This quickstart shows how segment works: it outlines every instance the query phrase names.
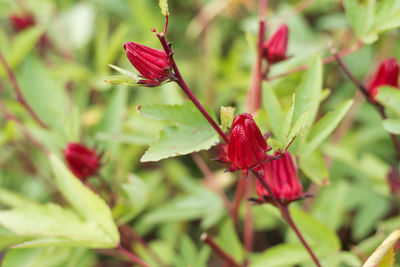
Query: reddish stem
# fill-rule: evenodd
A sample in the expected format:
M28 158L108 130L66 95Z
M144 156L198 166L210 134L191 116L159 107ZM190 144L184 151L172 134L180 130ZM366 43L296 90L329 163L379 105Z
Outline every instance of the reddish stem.
M193 93L187 85L182 77L173 57L173 54L165 38L165 34L156 34L159 39L165 51L170 57L171 62L174 72L177 84L181 87L184 92L188 97L194 104L206 119L221 137L227 144L228 140L228 139L226 135L217 124L201 104Z
M229 265L229 266L240 267L240 263L239 265L234 258L225 251L217 244L215 242L207 233L203 233L200 238L201 238L202 241L211 247L213 251L217 254L223 259L230 264Z
M122 247L119 243L117 246L117 250L121 253L129 258L132 262L137 264L143 267L150 267L150 265L149 265L142 260L131 252Z
M234 199L233 203L232 212L231 211L234 224L237 230L239 229L238 220L238 213L241 201L242 201L244 191L245 187L245 181L243 175L240 175L238 180Z
M244 240L244 246L247 253L246 254L247 254L252 251L253 247L254 235L253 226L252 205L251 201L246 201L246 210L245 217L243 238ZM246 199L251 197L252 187L252 181L251 177L247 178L249 179L245 185L245 197ZM248 255L246 255L246 260L247 258Z
M251 113L255 113L259 108L261 103L262 87L262 75L263 77L262 69L262 65L263 47L265 32L266 15L265 15L268 4L268 0L259 0L259 25L257 54L257 58L255 66L253 70L253 75L250 88L249 89L247 97L247 110Z
M272 199L272 204L276 206L280 211L284 220L285 220L294 231L300 240L301 242L308 252L316 265L319 267L321 267L321 265L318 259L311 248L305 240L301 233L298 229L291 217L290 212L288 208L288 204L284 204L280 201L278 200L269 186L263 178L258 172L251 169L252 172L260 182L267 191L271 197Z
M283 77L294 73L306 70L311 66L309 65L305 65L298 67L283 73L269 77L266 77L265 80L269 81ZM360 41L354 45L349 48L344 49L338 52L337 55L340 58L359 50L362 46L364 44ZM323 64L326 64L332 62L336 60L336 56L331 56L327 57L322 60Z
M15 92L17 96L17 99L24 107L31 116L42 128L47 129L47 127L44 123L34 111L25 99L17 81L17 80L11 68L4 57L2 53L0 51L0 60L7 73L8 76L11 83L14 88Z
M387 116L384 108L380 103L371 101L371 99L368 92L366 88L361 81L358 80L351 72L341 59L336 52L334 47L331 47L331 51L332 53L339 65L348 77L354 84L362 93L366 99L368 101L376 108L381 116L383 120L387 119ZM389 133L395 148L397 155L397 156L400 161L400 142L396 135Z

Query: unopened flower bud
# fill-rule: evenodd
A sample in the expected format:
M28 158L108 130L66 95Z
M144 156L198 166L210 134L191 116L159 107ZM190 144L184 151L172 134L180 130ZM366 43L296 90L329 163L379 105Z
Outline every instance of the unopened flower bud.
M66 147L63 151L67 164L72 173L81 180L85 180L90 176L95 175L100 167L101 166L100 161L101 156L97 154L94 149L90 149L83 145L78 143L68 143Z
M302 185L299 180L297 175L297 171L294 165L291 154L287 151L280 158L262 164L259 170L263 177L265 181L269 186L271 190L275 197L283 203L289 203L302 197L303 195L302 189ZM260 182L256 179L256 192L260 198L261 201L265 201L266 199L271 197L269 193ZM279 153L275 153L275 156L279 155Z
M397 60L394 58L389 58L382 62L372 78L369 83L367 90L369 95L372 102L376 102L376 98L378 91L379 86L387 85L399 88L398 80L399 72L399 66Z
M227 151L227 157L232 164L229 170L232 171L240 169L247 173L247 169L256 165L266 158L267 144L264 138L250 113L244 113L235 117L233 121L232 126L229 133Z
M400 171L393 167L387 175L387 181L392 193L393 194L395 195L399 193L400 191Z
M142 84L150 87L157 86L171 77L172 72L171 67L171 62L170 57L166 54L164 50L159 50L155 49L139 44L132 42L125 42L124 47L128 58L131 63L139 72L144 79L139 81L138 84Z
M34 17L30 14L29 13L26 13L22 14L12 14L9 18L12 24L14 29L18 32L28 28L35 25L35 21Z
M288 34L289 30L286 24L282 24L278 29L269 39L264 42L263 47L263 55L267 60L269 64L273 64L284 60L287 59L286 51L287 53Z

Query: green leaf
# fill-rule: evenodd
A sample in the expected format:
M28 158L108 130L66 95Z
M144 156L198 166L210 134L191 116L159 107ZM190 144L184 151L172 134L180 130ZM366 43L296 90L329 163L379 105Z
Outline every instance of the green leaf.
M400 91L396 88L391 87L387 86L383 86L379 88L379 91L377 97L378 102L380 103L400 116Z
M3 188L0 188L0 203L8 207L16 207L27 206L31 204L32 202L32 200L28 199L23 196L16 193Z
M114 76L110 76L105 79L104 82L111 84L118 84L130 86L138 86L137 81L133 80L131 77L123 75L112 75Z
M273 150L278 151L283 151L285 148L284 144L283 144L280 142L272 138L268 138L268 145L270 145L271 146Z
M219 140L216 132L208 122L191 102L187 102L182 105L164 105L144 106L140 108L140 114L146 117L154 119L173 121L178 124L175 126L169 126L161 131L159 139L150 145L149 149L144 154L141 159L142 162L153 161L158 161L165 158L188 154L202 150L206 150L215 145Z
M346 16L356 35L358 37L364 42L371 43L377 40L376 32L372 32L372 27L374 22L375 4L375 0L345 0L344 2L345 12Z
M109 66L123 75L128 77L132 80L135 81L139 81L140 79L137 74L134 73L119 67L111 64L109 64Z
M107 204L99 196L83 185L81 181L74 176L58 157L54 155L50 155L50 160L53 170L58 188L66 199L76 211L77 213L88 221L97 225L99 229L99 234L103 234L107 239L110 246L118 244L119 240L119 234L116 226L112 218L111 212Z
M389 235L367 260L362 267L392 267L394 264L394 255L393 248L398 240L400 239L400 230L396 230Z
M168 4L168 0L159 0L159 6L161 10L162 15L167 16L169 15Z
M306 156L300 156L299 159L299 166L302 172L313 181L317 184L321 186L322 182L329 179L329 173L321 154L319 151L315 150L310 154Z
M244 249L235 229L234 225L230 219L226 219L224 223L219 227L220 231L218 237L216 238L216 242L222 249L226 251L238 262L242 262L244 258Z
M387 30L393 29L400 26L400 2L396 0L381 0L383 1L379 1L376 9L374 28L375 31L380 32Z
M334 111L328 113L317 122L312 128L307 138L306 143L303 147L302 152L302 156L307 156L317 148L329 135L337 126L351 106L354 100L349 100L339 105Z
M274 92L272 87L267 84L263 89L262 99L263 101L263 105L267 112L270 122L272 130L274 134L278 135L279 130L283 116L281 107L277 97Z
M285 139L283 144L285 148L299 135L301 134L303 130L306 126L307 122L309 121L310 111L306 111L306 112L302 114L291 128L289 133L287 137Z
M400 134L400 119L385 119L387 120L383 120L382 125L383 123L383 128L390 133L395 134Z
M279 141L284 142L285 140L288 136L291 124L292 124L292 120L294 111L295 101L295 94L293 94L292 100L292 104L290 108L285 115L285 117L280 126L277 135Z
M34 26L36 27L31 27L17 34L14 39L12 43L9 47L11 51L7 51L6 58L11 68L16 68L22 61L26 57L28 53L30 53L36 44L39 40L43 33L43 28L38 26ZM0 76L5 75L4 69L1 64L0 69Z
M223 131L225 132L231 127L233 120L234 116L235 108L231 107L227 107L221 106L220 113L221 126Z
M321 91L322 91L322 64L320 56L317 54L314 58L307 72L303 76L302 80L299 86L296 90L295 102L295 106L293 118L296 122L306 111L309 111L310 113L308 122L306 126L307 127L311 126L314 120L318 110Z

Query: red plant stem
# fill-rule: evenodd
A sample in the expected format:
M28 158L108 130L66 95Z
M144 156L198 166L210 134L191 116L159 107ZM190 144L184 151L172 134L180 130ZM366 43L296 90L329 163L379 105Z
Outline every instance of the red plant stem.
M208 113L195 96L185 82L179 71L174 59L173 58L173 54L167 42L166 41L165 36L166 35L157 33L157 37L158 37L165 51L170 57L171 63L174 71L177 84L181 87L184 92L188 97L194 104L206 119L221 137L227 144L228 140L228 139L226 135Z
M258 41L257 58L256 63L254 67L253 72L251 84L247 96L247 108L248 112L253 113L257 112L259 108L261 103L262 87L262 75L263 77L262 69L262 65L263 47L265 32L266 15L265 15L268 4L268 0L259 0L259 24Z
M283 73L269 77L266 77L265 80L269 81L277 79L294 73L306 70L308 69L310 65L305 65L298 67ZM349 48L344 49L338 52L337 55L340 58L359 50L362 46L364 44L360 41L357 42L357 43ZM322 60L323 64L326 64L332 62L336 60L336 56L331 56L327 57Z
M316 265L319 267L321 267L321 265L318 259L315 255L313 251L304 238L292 219L290 212L288 208L288 204L284 204L280 201L278 200L269 186L263 178L258 172L251 169L252 172L271 196L273 205L275 205L280 211L284 220L286 221L296 234L301 242L308 252Z
M31 116L42 128L47 129L47 127L44 123L34 111L25 99L17 81L17 80L11 68L7 62L0 50L0 60L2 64L6 71L10 81L15 90L16 96L17 94L17 99L24 107Z
M203 233L201 236L201 241L205 243L211 247L213 251L217 254L223 259L230 264L229 265L229 266L240 267L240 263L239 265L234 258L225 251L217 244L215 242L207 233Z
M321 264L320 264L318 259L313 252L311 248L305 240L300 231L299 231L292 218L290 212L288 208L288 205L283 206L282 204L280 207L280 209L282 216L287 223L288 223L295 233L303 245L307 250L315 263L318 267L321 267Z
M252 251L253 247L254 238L253 223L252 208L252 204L250 201L246 201L246 209L244 225L244 230L243 237L245 250L247 255L246 254L246 258L247 260L248 253ZM251 197L252 187L252 181L251 177L249 177L247 183L245 183L245 197L246 199ZM251 174L248 175L251 176Z
M132 262L137 264L143 267L150 267L150 265L149 265L142 260L131 252L122 247L119 243L117 246L117 250L121 253L129 258Z
M363 94L367 101L369 101L378 111L381 116L383 120L387 119L387 116L384 108L380 103L371 101L371 99L365 86L355 77L337 54L334 47L331 47L331 51L336 59L339 65L348 77L354 84ZM400 160L400 142L396 135L389 133L396 151L399 162Z
M231 211L234 224L237 230L239 229L238 220L238 213L241 201L242 201L244 191L245 187L245 181L243 175L240 175L238 181L237 180L237 185L235 195L233 202L232 213Z

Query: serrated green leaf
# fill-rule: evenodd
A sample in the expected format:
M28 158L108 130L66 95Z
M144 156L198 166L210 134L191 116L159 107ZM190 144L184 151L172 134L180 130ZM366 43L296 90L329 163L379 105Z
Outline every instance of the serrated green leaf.
M383 128L390 133L395 134L400 134L400 119L385 119L387 120L383 120L382 125L383 123Z
M279 102L273 90L273 88L267 84L263 89L262 99L263 101L263 105L265 109L267 112L272 130L272 132L278 135L279 130L283 116L281 107Z
M400 230L395 230L397 231L392 232L384 241L374 252L367 260L363 265L362 267L392 267L394 262L393 256L393 247L400 238Z
M168 4L168 0L159 0L159 6L161 10L162 15L167 16L169 15Z
M140 114L148 118L172 121L178 123L177 126L169 126L161 131L159 139L150 145L149 149L144 154L141 159L142 162L151 161L158 161L165 158L188 154L202 150L208 149L217 143L219 139L217 134L213 128L192 103L187 102L182 105L163 105L145 106L140 108Z
M334 111L328 113L317 122L312 128L308 136L305 144L302 149L302 156L307 156L317 148L329 135L337 126L351 106L354 100L349 100L339 105Z
M53 155L50 155L50 160L55 176L56 184L63 195L77 213L88 221L97 225L99 229L99 234L102 234L109 246L116 246L119 242L119 233L112 217L110 208L107 205L100 197L84 186L80 180L76 178L57 156Z
M383 0L378 2L376 10L374 27L373 27L375 31L380 32L387 30L393 29L400 26L400 2L396 0Z
M377 97L378 102L380 103L400 116L400 91L396 88L391 87L387 86L383 86L379 88L379 91Z
M317 54L314 58L307 72L303 76L302 80L299 86L296 90L295 102L295 106L293 118L296 122L300 117L301 115L308 111L310 112L309 120L306 126L307 127L311 126L314 120L318 110L320 97L322 88L322 64L320 56Z

